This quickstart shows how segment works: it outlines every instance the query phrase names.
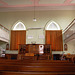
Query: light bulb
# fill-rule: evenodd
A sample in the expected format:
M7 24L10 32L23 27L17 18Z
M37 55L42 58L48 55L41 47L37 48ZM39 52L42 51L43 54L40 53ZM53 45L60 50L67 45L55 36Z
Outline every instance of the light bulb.
M33 21L37 21L36 18L33 18Z

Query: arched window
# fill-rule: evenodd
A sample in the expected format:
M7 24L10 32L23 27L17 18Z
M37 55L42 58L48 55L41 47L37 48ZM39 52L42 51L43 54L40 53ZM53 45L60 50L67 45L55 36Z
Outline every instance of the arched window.
M21 22L19 22L14 26L13 30L26 30L26 29L25 25Z
M56 22L52 21L50 22L48 22L46 26L45 30L60 30L60 28L58 24Z

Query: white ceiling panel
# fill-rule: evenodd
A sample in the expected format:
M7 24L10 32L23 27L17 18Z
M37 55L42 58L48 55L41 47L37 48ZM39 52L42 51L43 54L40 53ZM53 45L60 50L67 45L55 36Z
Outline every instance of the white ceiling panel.
M40 4L63 4L65 0L40 0L39 3Z
M35 10L42 10L40 11L45 10L75 10L75 0L35 0L35 4L36 8ZM7 11L33 11L34 6L33 2L34 4L34 0L0 0L0 12Z
M72 0L71 3L75 3L75 0Z
M3 1L9 5L19 5L28 4L32 4L32 1L30 0L1 0Z
M66 6L60 7L62 6L58 7L59 6L55 7L36 7L35 11L36 10L37 11L41 10L40 11L53 10L75 10L75 6ZM11 7L12 8L9 7L7 8L0 8L0 12L4 12L13 11L33 11L35 9L32 7L21 7L17 8L19 7L13 7L15 8Z

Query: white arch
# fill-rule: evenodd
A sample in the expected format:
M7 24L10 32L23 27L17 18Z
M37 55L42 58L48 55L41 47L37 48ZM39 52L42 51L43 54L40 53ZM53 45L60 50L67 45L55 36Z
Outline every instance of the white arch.
M60 30L60 29L59 25L55 22L53 21L49 21L51 22L48 22L45 28L45 30Z
M25 25L21 22L19 22L15 24L13 28L13 30L26 30L26 29Z

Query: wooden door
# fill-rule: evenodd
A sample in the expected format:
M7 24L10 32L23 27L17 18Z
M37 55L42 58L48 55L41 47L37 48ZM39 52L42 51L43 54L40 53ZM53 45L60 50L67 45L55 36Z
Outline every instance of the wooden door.
M51 47L53 51L62 51L63 49L63 45L62 34L62 30L53 30L55 31L51 30L47 30L46 33L46 44L51 44Z
M10 49L13 50L18 50L18 45L21 44L26 44L26 31L11 31L11 40Z

